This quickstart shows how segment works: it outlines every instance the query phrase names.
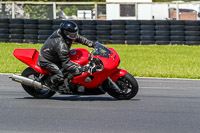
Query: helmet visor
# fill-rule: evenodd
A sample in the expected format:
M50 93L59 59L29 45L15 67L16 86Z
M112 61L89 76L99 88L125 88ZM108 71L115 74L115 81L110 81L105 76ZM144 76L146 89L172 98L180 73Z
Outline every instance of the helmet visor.
M67 38L72 39L76 39L78 34L78 32L71 33L67 31L64 31L65 34Z

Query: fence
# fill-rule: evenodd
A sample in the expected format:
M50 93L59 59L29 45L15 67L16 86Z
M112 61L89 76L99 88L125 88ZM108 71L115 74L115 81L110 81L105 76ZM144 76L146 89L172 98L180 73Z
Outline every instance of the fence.
M0 1L0 18L11 18L34 19L73 19L80 20L87 19L91 20L104 19L106 20L121 19L148 20L198 20L200 16L199 14L200 10L200 2L159 2L161 3L153 2L96 2L40 2L20 2L16 1L14 2L10 2Z
M135 44L139 44L144 45L153 44L164 45L173 44L200 45L200 21L168 20L74 20L78 25L80 30L79 31L80 34L93 41L98 41L104 44L129 44L127 45ZM0 41L3 42L29 43L44 43L47 38L56 30L58 29L60 24L63 20L55 20L57 19L52 20L32 19L0 19Z

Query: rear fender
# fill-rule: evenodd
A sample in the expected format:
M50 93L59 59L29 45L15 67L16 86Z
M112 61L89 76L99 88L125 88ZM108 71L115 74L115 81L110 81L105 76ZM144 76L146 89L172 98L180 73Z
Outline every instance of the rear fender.
M45 69L43 69L38 66L37 61L39 56L39 52L35 49L15 49L13 53L13 54L15 57L29 66L39 73L43 74L47 74L51 72Z
M110 77L115 83L119 78L120 77L121 77L127 74L127 71L122 69L116 69L118 70L114 72Z

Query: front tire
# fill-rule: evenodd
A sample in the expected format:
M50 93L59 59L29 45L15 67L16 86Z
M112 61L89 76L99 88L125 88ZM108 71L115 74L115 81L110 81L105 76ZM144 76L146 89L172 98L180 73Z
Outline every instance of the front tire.
M30 95L36 98L40 98L43 99L52 97L56 92L46 89L41 89L26 85L22 84L23 89ZM39 74L37 72L30 67L27 68L23 71L21 75L28 78L33 79L37 79L35 78L39 76Z
M116 92L115 89L112 88L114 87L111 83L107 82L106 89L107 89L107 93L111 96L119 100L128 100L134 97L135 97L138 92L138 84L136 80L131 74L127 73L126 75L121 77L115 82L121 90L121 92Z

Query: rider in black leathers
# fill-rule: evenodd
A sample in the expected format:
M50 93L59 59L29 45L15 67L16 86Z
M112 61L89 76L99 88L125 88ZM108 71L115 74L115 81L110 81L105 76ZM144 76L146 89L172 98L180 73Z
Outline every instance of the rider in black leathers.
M64 71L70 73L74 76L76 76L82 74L82 73L87 71L89 66L87 65L83 67L77 64L70 61L69 52L73 41L77 42L90 47L94 47L95 43L94 42L89 40L82 36L78 35L78 28L77 24L72 21L66 20L61 23L60 28L53 33L46 41L42 47L41 47L38 61L38 65L42 68L44 68L50 70L53 75L50 80L52 84L56 85L56 86L64 82L64 76L62 70L61 72L61 68L64 68Z

